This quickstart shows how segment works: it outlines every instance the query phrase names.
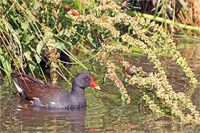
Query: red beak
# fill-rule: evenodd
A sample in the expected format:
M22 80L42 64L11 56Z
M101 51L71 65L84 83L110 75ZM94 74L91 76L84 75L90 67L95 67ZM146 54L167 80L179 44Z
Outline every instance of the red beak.
M91 87L95 88L99 90L100 90L100 88L98 84L93 80L92 76L90 77L91 83Z

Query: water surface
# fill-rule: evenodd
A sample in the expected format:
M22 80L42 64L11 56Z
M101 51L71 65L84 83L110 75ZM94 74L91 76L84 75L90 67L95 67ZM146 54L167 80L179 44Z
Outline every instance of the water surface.
M132 86L128 86L128 91L131 96L131 103L127 105L122 103L118 89L111 83L104 84L100 81L103 77L99 77L99 81L96 77L96 81L101 84L100 85L102 89L101 91L96 90L92 88L86 88L87 107L85 108L71 110L67 109L54 109L44 108L33 106L28 105L26 101L21 99L15 90L15 88L6 87L5 83L1 82L0 91L1 89L1 105L0 103L1 111L1 132L70 132L132 132L136 131L147 132L167 132L171 131L192 132L196 132L200 131L200 125L192 125L185 123L180 122L176 119L170 118L165 117L157 119L156 118L147 107L144 106L138 109L138 102L140 99L141 94L139 90ZM188 85L182 75L185 75L175 67L172 62L169 63L167 59L163 59L170 67L167 68L168 77L173 86L176 91L183 91L187 90ZM130 62L132 62L137 66L142 66L144 71L152 71L153 69L152 64L147 63L147 57L143 56L133 58L128 56ZM192 100L197 107L200 112L200 87L198 87L192 96ZM189 60L194 64L189 64L192 68L195 74L197 79L200 79L200 70L194 65L198 65L198 59L196 64L193 59ZM67 89L71 89L67 85L65 81L59 81L61 86Z

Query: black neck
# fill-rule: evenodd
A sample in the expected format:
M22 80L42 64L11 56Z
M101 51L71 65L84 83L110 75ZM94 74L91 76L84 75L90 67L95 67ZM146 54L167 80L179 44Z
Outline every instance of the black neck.
M77 97L77 98L84 99L85 99L85 88L81 88L81 87L75 84L73 84L71 94Z

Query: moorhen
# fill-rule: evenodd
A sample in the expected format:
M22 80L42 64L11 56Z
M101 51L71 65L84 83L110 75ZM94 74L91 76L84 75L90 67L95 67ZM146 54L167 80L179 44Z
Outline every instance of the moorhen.
M82 72L77 75L74 78L72 86L72 89L71 93L60 87L49 83L39 79L34 78L30 76L23 74L15 73L11 73L11 77L12 77L17 90L22 98L26 99L32 104L38 106L44 107L61 108L67 108L71 109L84 107L86 106L85 89L85 88L90 86L100 90L100 87L94 81L90 74L85 72Z

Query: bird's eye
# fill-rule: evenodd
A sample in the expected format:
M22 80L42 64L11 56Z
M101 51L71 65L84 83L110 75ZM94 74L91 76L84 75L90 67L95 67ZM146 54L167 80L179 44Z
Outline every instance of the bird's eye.
M87 77L82 78L85 80L87 80Z

